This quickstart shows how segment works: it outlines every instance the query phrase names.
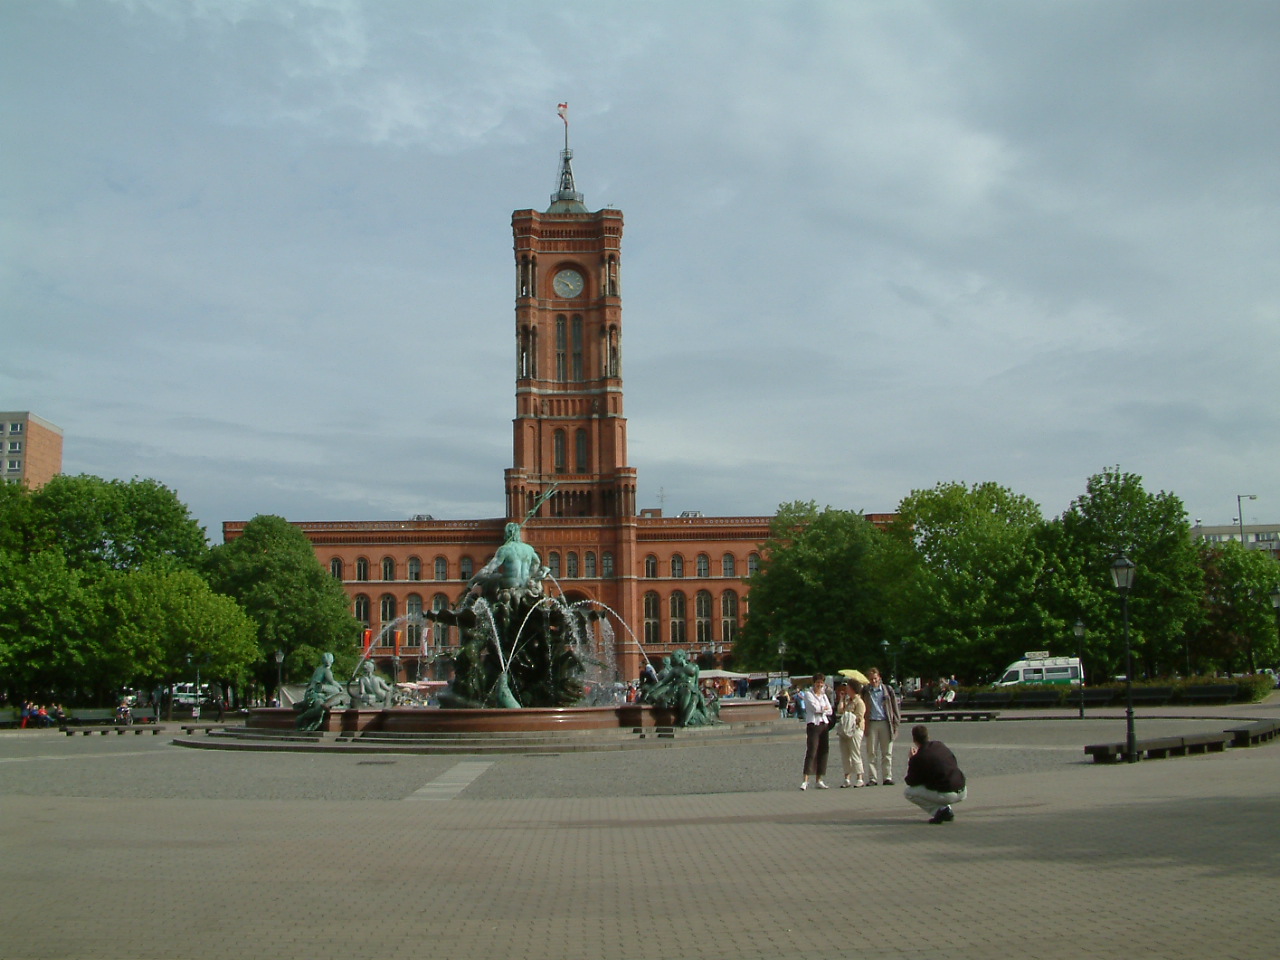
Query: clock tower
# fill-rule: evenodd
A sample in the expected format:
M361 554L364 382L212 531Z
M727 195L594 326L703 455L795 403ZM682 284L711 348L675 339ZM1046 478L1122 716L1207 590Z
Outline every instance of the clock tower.
M623 217L618 210L588 211L575 187L567 136L561 156L559 186L546 213L519 209L512 217L516 271L516 414L513 424L513 466L505 472L507 518L522 521L554 484L556 489L532 516L543 518L629 518L636 514L636 472L627 465L626 421L623 410L621 336L620 257Z

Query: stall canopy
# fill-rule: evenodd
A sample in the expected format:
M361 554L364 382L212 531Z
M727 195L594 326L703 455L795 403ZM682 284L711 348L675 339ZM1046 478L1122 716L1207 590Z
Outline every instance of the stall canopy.
M749 678L751 675L744 673L739 673L718 669L708 669L699 671L699 680L716 679L742 679Z

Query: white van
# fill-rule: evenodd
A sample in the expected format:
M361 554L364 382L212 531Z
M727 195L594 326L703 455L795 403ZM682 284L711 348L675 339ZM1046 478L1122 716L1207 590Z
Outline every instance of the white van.
M1079 657L1050 657L1047 651L1024 652L1024 658L1007 666L1001 678L996 682L997 686L1020 684L1060 684L1081 685L1083 678L1083 669Z
M200 696L197 696L196 687L194 683L178 683L173 685L173 703L181 705L194 705L201 700L208 700L210 695L210 688L208 684L201 684L200 691Z

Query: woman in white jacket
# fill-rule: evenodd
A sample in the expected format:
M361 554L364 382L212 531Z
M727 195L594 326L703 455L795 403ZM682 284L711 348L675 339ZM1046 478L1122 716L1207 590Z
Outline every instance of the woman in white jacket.
M799 789L807 790L811 774L815 777L817 789L828 789L824 780L829 749L829 736L833 711L832 703L826 692L825 674L814 674L812 686L802 693L806 720L806 751L803 770L804 777Z

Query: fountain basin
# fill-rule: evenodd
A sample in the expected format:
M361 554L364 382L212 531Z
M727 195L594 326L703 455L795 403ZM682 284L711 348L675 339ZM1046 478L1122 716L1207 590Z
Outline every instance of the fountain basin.
M501 709L463 709L402 707L380 708L372 707L340 708L329 711L321 730L337 733L487 733L651 728L676 726L674 710L642 704L626 704L617 706ZM777 706L771 701L723 700L720 706L720 719L724 724L758 723L777 719ZM244 726L251 731L293 731L298 713L289 708L252 708Z

